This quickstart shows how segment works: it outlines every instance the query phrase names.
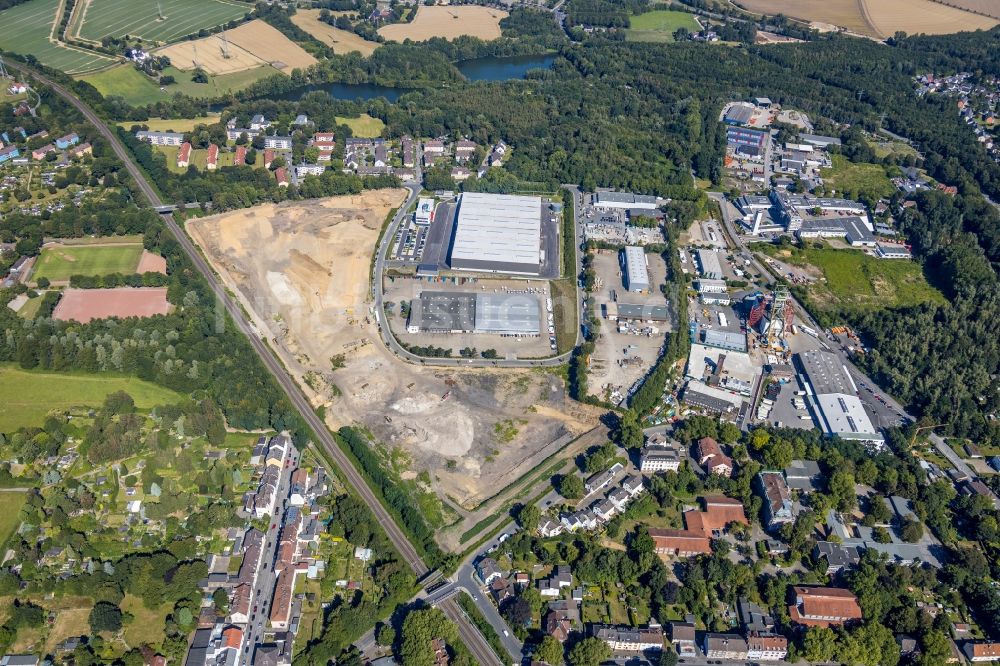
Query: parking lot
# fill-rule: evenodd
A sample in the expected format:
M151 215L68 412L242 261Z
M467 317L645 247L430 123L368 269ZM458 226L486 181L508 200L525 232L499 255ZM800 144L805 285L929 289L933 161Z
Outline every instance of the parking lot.
M600 334L595 343L595 350L588 373L588 389L592 395L617 403L627 397L629 389L648 372L659 356L666 334L671 328L670 322L656 322L652 324L641 322L616 322L605 319L606 307L608 303L663 306L667 303L658 288L665 282L666 268L661 256L657 254L647 254L651 293L643 294L628 292L623 285L618 251L604 251L595 255L594 267L601 284L594 291L595 304L602 319ZM619 323L625 331L618 332Z

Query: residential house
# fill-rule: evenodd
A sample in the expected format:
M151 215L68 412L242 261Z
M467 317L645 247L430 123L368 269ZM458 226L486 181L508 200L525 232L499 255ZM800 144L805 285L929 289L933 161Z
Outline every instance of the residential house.
M52 144L47 144L32 151L31 156L33 160L38 161L43 159L50 153L55 153L57 148Z
M696 656L696 630L693 622L673 622L670 624L671 632L671 642L675 650L680 657L691 657Z
M911 657L919 653L919 644L917 640L911 636L903 634L897 634L895 637L896 642L899 647L900 656L905 657Z
M718 536L729 524L736 523L749 525L742 502L738 500L722 496L707 496L700 499L705 509L701 510L691 510L684 512L683 517L688 531L707 537Z
M407 136L403 136L400 141L401 147L401 158L403 167L408 168L412 168L416 167L417 159L417 146L412 137Z
M250 124L250 130L257 132L265 130L272 124L261 114L257 114L252 117Z
M815 560L826 557L827 563L826 575L834 575L847 568L853 568L860 562L862 549L856 545L846 545L839 543L822 541L816 543L813 552L813 556Z
M56 147L62 151L78 144L80 139L76 133L71 133L56 139L55 141Z
M0 666L38 666L39 662L39 658L33 655L20 654L22 655L4 655L0 660Z
M493 558L486 557L480 560L476 565L476 570L477 574L484 585L489 585L495 580L503 576L503 573L498 564Z
M206 162L206 166L207 170L214 170L217 168L218 164L219 147L215 144L210 144L208 148Z
M9 94L14 95L25 94L29 88L26 84L14 81L8 86L7 91ZM37 658L36 661L37 664Z
M308 126L312 124L309 120L307 115L303 114L298 114L292 124L293 126L300 127Z
M627 493L630 499L633 499L644 492L645 490L642 477L636 475L632 475L622 480L621 489Z
M561 642L565 642L574 628L579 622L579 613L577 603L567 600L559 600L548 603L548 611L543 622L543 631Z
M610 521L618 511L619 507L609 499L605 499L594 503L591 507L591 509L597 518L604 522Z
M695 446L695 453L697 461L711 474L715 474L727 477L731 477L734 468L732 459L725 455L717 441L710 437L706 437L699 440Z
M271 136L265 136L264 143L265 148L268 148L282 150L290 150L293 146L293 139L289 136L280 136L275 135Z
M787 657L788 649L788 641L783 635L767 632L750 632L746 639L748 651L746 656L747 660L766 661L782 661Z
M857 599L849 590L840 588L795 586L793 590L795 595L795 603L788 608L792 623L810 626L828 627L862 619L863 615Z
M465 139L461 139L455 143L455 161L462 164L471 160L474 156L477 147L476 143Z
M16 158L20 156L20 151L18 147L11 145L13 146L8 146L0 150L0 164L5 162Z
M624 469L621 463L616 463L606 471L597 473L587 479L584 484L587 495L592 494L609 486L612 482L617 474Z
M593 624L591 628L591 635L605 642L615 652L642 652L648 650L661 650L663 646L663 635L662 628L658 625L654 625L644 628L598 624Z
M241 583L233 588L232 598L230 602L229 611L229 621L235 624L245 624L249 622L252 596L252 583Z
M540 579L536 582L541 596L546 597L556 597L560 596L562 588L572 587L572 576L571 569L565 565L558 565L553 570L548 578Z
M266 149L264 152L264 168L269 169L275 157L275 153L273 149Z
M748 643L743 637L737 634L723 634L707 632L703 635L702 647L707 659L720 659L740 661L745 661L748 657L749 648Z
M86 155L93 155L93 146L88 142L85 143L80 144L68 150L68 155L74 159L78 159Z
M304 505L306 500L306 494L308 487L308 472L302 468L298 468L292 473L290 481L289 500L289 505L300 507Z
M451 169L450 174L451 178L457 182L461 182L471 177L471 172L468 168L460 166L456 166Z
M138 131L135 135L137 139L144 141L153 145L180 146L184 141L184 134L180 133L170 132Z
M976 640L978 641L967 641L963 644L962 649L967 659L971 662L976 663L983 662L1000 661L1000 641Z
M494 579L489 586L490 593L493 597L498 607L502 605L507 600L513 597L513 592L511 583L503 577L499 577Z
M192 145L188 142L184 142L179 149L177 157L177 168L188 168L190 161L190 157L192 149Z
M772 617L762 608L756 604L745 598L740 598L737 603L737 608L740 621L745 631L750 632L768 632L774 629L775 623Z
M237 146L235 151L234 162L234 166L244 166L246 163L247 148L244 146Z
M562 533L564 529L564 525L549 518L545 518L540 524L538 530L541 537L551 537L556 536Z
M679 451L675 448L664 446L646 446L641 451L640 471L644 473L653 473L663 471L678 471L680 464L680 456Z
M793 505L788 487L785 482L785 478L781 472L773 471L760 471L756 478L756 485L762 496L767 527L772 530L776 529L782 525L794 521Z

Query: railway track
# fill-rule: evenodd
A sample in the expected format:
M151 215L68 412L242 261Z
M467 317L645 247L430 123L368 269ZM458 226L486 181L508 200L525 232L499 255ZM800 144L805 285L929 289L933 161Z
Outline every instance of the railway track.
M286 372L265 342L254 333L236 302L229 295L199 250L177 222L172 213L161 213L161 217L196 268L208 282L218 302L222 304L237 328L246 336L254 350L315 434L317 443L339 467L347 482L370 509L403 559L419 579L429 573L429 569L418 552L344 452L339 447L323 422L316 414L300 389ZM122 162L151 207L163 206L162 199L116 135L93 110L66 88L34 70L19 63L9 62L7 66L32 76L72 104L108 141L116 155ZM458 625L460 637L482 664L501 664L483 637L452 600L441 603L442 611Z

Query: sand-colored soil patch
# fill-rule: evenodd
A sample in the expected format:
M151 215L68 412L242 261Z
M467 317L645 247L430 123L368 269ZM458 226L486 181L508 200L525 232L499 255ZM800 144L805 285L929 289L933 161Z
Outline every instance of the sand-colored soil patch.
M169 56L172 65L178 69L188 71L200 68L213 75L234 73L254 69L266 64L263 60L231 43L226 47L220 35L211 36L195 40L181 42L156 50L157 55ZM227 48L229 57L225 57Z
M966 11L929 0L861 0L868 20L882 36L888 37L901 30L911 35L920 33L931 34L948 34L965 31L988 30L999 23L996 19Z
M291 18L293 23L317 39L331 47L335 53L339 55L357 51L367 57L380 45L376 42L369 41L350 31L340 29L319 20L320 9L299 9Z
M167 299L167 287L146 287L134 288L124 287L108 289L67 289L53 312L53 318L64 321L76 321L80 323L87 323L93 320L114 317L145 317L169 313L170 306Z
M136 269L136 273L142 274L148 272L153 272L166 274L167 268L166 259L160 255L144 250L143 251Z
M388 24L377 31L388 40L401 42L410 39L414 41L424 41L434 37L453 39L465 35L473 36L485 40L492 40L501 37L500 21L509 15L506 11L485 7L468 5L464 6L420 6L412 23Z

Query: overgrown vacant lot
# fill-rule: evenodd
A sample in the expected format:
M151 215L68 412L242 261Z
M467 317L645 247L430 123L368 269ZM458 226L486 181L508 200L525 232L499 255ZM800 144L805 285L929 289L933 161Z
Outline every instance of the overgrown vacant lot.
M884 308L909 306L927 302L943 302L944 296L928 283L919 264L912 261L879 259L858 250L852 250L809 247L805 250L758 244L753 247L791 265L816 267L823 278L803 288L809 305L819 311L835 317L839 312L876 310Z
M95 375L82 375L25 371L8 364L0 365L0 432L10 432L22 426L36 426L42 423L46 415L52 410L83 406L99 407L108 394L121 390L128 392L134 399L138 408L149 408L161 404L174 404L182 399L179 394L151 383L136 378L105 374Z
M142 245L137 243L129 245L87 246L64 246L60 245L48 246L43 249L31 277L36 281L43 276L53 282L68 281L72 275L100 276L115 273L130 274L136 271L143 249Z
M858 198L865 197L873 201L879 198L891 196L895 189L884 168L878 164L857 163L851 162L841 155L832 156L833 168L823 169L821 174L827 189L835 189L839 194L852 198Z
M4 544L18 526L20 521L20 511L26 499L25 493L16 491L0 491L0 547Z

